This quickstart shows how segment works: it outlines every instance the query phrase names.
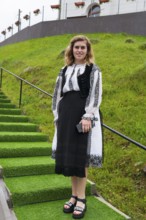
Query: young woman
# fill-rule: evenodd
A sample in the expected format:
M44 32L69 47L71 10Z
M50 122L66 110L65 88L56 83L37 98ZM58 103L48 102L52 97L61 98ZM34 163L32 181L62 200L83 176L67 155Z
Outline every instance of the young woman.
M102 163L102 138L101 123L99 111L102 95L102 84L101 71L94 63L94 57L89 39L85 36L75 36L71 41L65 52L65 58L66 66L62 68L57 78L52 107L54 116L55 126L56 127L53 141L52 152L52 156L55 160L55 172L58 174L62 174L65 176L70 176L72 185L72 195L69 201L64 204L63 211L66 213L73 213L73 218L78 219L83 217L87 208L85 194L87 175L87 168L90 166L101 167Z

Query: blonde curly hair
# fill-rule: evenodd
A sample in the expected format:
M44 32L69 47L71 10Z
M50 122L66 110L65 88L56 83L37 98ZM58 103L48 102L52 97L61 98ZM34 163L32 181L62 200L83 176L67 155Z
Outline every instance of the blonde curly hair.
M87 64L95 63L94 62L94 56L93 51L92 49L90 40L85 36L83 35L78 35L74 37L73 37L70 42L70 43L66 49L65 54L65 62L67 66L68 64L68 66L73 64L75 59L74 60L73 51L74 44L78 41L85 41L87 46L87 54L85 60Z

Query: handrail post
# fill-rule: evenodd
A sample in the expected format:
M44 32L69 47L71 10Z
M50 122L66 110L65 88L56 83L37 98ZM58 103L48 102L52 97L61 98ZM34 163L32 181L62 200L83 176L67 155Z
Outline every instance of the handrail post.
M1 69L0 73L1 71L0 82L0 88L2 88L2 80L3 70L4 69L0 68Z
M20 80L20 90L19 103L19 107L20 109L22 98L22 88L23 82L24 81Z

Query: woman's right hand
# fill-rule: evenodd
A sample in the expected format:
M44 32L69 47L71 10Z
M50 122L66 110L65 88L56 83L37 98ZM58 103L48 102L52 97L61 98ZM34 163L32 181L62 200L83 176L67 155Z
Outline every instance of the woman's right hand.
M83 125L82 126L83 133L86 133L90 131L92 127L91 122L91 120L90 119L86 120L88 119L83 119L79 122Z

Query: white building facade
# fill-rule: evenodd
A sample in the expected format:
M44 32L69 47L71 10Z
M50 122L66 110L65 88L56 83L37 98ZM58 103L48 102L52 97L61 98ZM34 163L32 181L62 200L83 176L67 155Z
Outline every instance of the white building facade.
M145 11L146 11L146 0L81 0L60 0L60 6L59 4L60 10L60 19L67 19L79 17L93 17L102 16L119 14L130 13Z

